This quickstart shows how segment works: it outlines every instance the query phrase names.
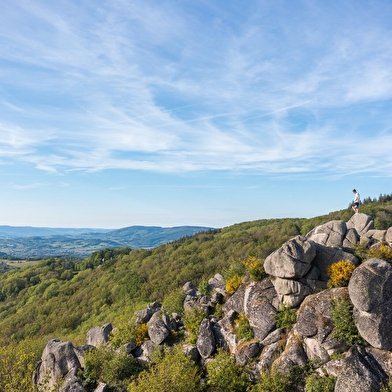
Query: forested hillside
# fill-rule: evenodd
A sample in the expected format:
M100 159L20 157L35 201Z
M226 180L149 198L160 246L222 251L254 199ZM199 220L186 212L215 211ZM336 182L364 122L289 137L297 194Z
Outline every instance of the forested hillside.
M10 271L0 275L0 325L3 349L26 339L42 347L49 338L55 337L83 344L86 332L92 327L110 322L116 327L127 321L132 313L152 301L164 301L167 296L179 290L188 280L202 287L206 279L219 272L227 279L244 272L243 261L252 256L262 260L289 239L299 234L306 234L317 225L339 219L348 221L353 213L351 209L347 209L310 219L274 219L245 222L217 230L202 232L150 250L132 250L128 248L108 249L96 252L84 260L77 263L54 258L43 261L22 270ZM392 226L392 196L381 196L378 200L365 199L360 211L373 217L377 230Z

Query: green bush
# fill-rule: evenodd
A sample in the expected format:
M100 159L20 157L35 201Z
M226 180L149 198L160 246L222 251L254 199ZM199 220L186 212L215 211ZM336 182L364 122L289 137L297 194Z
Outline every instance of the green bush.
M169 315L173 313L177 313L181 315L184 313L184 302L186 295L183 289L180 286L180 288L170 291L164 298L162 305L165 310Z
M148 329L146 324L137 324L133 319L128 321L120 324L116 329L111 332L109 339L112 346L116 349L127 343L132 342L137 345L141 345L144 341L148 339L148 335L147 333Z
M183 322L186 330L189 334L189 340L190 344L196 344L197 339L199 331L200 325L203 319L206 318L206 313L204 310L195 308L190 310L186 311L182 319Z
M321 376L316 373L312 373L305 379L306 392L334 392L336 380L334 377L326 375L322 376Z
M198 368L194 361L193 361L181 351L181 347L177 346L171 350L166 350L163 354L155 353L153 360L148 369L143 370L128 386L128 392L171 392L175 391L182 392L198 392L203 390L200 380L200 373Z
M246 341L253 339L254 335L252 327L250 325L249 320L245 317L243 313L240 313L238 317L235 320L236 327L235 330L238 340L244 339Z
M83 385L88 389L95 389L99 381L105 382L111 388L120 389L126 387L131 376L137 375L142 370L135 359L129 357L125 351L116 352L107 346L103 346L96 349L91 350L87 352L84 358L84 367L81 373L81 377L83 381Z
M353 306L351 302L347 299L342 297L338 297L332 301L332 307L331 312L332 318L334 325L333 337L339 340L345 342L349 346L356 344L366 344L365 340L361 337L355 324L353 316Z
M296 310L291 308L288 306L283 304L278 311L274 316L277 328L284 329L288 332L292 327L295 324L297 315L296 314Z
M273 371L268 371L261 374L258 381L255 385L250 388L249 392L291 392L293 391L289 375L283 374Z
M224 350L219 349L213 361L209 362L207 365L207 384L211 389L211 391L218 392L225 392L229 391L234 392L239 392L246 391L250 384L245 368L237 364L234 358Z

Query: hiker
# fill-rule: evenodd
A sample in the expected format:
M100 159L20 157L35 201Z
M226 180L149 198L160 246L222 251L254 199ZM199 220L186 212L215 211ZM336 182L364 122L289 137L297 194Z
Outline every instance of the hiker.
M356 189L352 189L354 190L352 191L354 194L355 195L354 200L352 205L352 209L353 209L355 213L358 213L358 208L360 201L360 196L358 192L357 193Z

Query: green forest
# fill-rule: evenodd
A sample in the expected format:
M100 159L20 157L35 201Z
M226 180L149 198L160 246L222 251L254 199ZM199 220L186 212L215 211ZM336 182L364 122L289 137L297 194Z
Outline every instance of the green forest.
M52 258L38 262L23 268L0 273L0 391L31 391L31 373L47 341L53 337L71 341L76 346L86 344L86 333L90 328L110 322L117 328L127 323L135 312L153 301L163 302L179 290L186 282L191 281L197 286L202 287L210 277L220 272L226 280L245 271L243 263L249 256L263 260L287 240L299 234L305 235L316 226L334 220L348 221L354 213L348 208L310 219L300 218L259 220L241 223L220 229L205 231L149 250L124 248L114 249L103 249L80 261L74 261ZM382 195L377 199L364 199L359 211L373 217L376 229L385 229L392 226L392 195Z

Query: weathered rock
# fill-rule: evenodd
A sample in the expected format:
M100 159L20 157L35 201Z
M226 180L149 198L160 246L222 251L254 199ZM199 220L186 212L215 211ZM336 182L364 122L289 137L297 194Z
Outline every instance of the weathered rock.
M263 348L259 359L260 359L257 365L257 367L261 373L266 369L272 368L271 367L273 362L276 356L280 349L280 346L278 342L275 342Z
M188 295L195 296L197 296L197 287L191 282L186 282L183 287L183 291Z
M214 337L216 342L216 346L232 354L236 352L238 341L236 334L233 331L233 329L226 329L223 327L221 322L223 319L213 325L213 329Z
M260 354L261 348L259 342L255 341L251 341L240 345L237 349L235 356L236 362L241 365L244 366L250 361L248 360L258 357Z
M276 329L270 333L261 341L261 345L264 347L272 344L279 341L282 337L282 330L280 329Z
M244 282L240 286L236 291L226 302L223 306L222 309L223 313L226 314L230 311L234 311L238 313L243 313L244 311L244 305L245 291L248 284L249 283Z
M351 228L347 229L346 235L343 241L342 248L343 250L348 251L352 251L360 240L360 237L357 232L354 228Z
M135 350L132 352L133 356L137 358L139 361L144 362L148 362L152 359L152 355L154 351L158 348L162 349L162 346L157 345L153 342L150 340L148 340L144 342L139 346L137 346Z
M392 227L390 227L386 232L385 237L385 241L390 245L388 246L392 246Z
M302 338L298 333L295 327L290 331L288 338L287 343L283 352L279 358L273 362L273 367L277 371L283 373L288 373L293 366L298 365L300 366L305 364L307 361L307 357L304 351L303 346L303 342Z
M203 320L200 326L197 340L196 345L199 352L202 358L206 358L210 357L215 350L216 344L213 329L211 324L208 319L203 319Z
M332 304L332 300L338 297L347 297L348 288L336 288L334 289L324 290L322 292L310 295L304 300L299 309L297 315L297 323L296 327L299 334L306 337L311 337L316 336L320 342L323 342L333 329L334 327L331 314Z
M345 260L349 261L355 265L359 265L359 261L352 253L346 252L339 248L333 247L329 247L317 244L316 247L317 249L316 256L313 261L313 264L319 269L320 273L319 280L327 282L329 278L327 274L327 268L332 264L338 261Z
M306 296L312 293L312 289L304 284L297 280L290 279L274 278L273 282L275 289L279 296L280 302L290 307L297 307L303 300Z
M33 381L38 387L38 389L43 391L55 389L64 392L69 391L86 392L77 376L77 373L81 366L73 346L71 342L64 342L57 339L52 339L47 344L43 351L41 360L37 366ZM59 382L60 381L61 387L59 387Z
M380 365L388 377L392 377L392 353L388 351L377 349L370 346L366 348L366 352L373 356L375 359Z
M159 303L157 302L153 302L149 304L148 304L146 308L142 310L138 311L135 312L135 320L136 324L147 323L150 319L154 313L158 312L161 308L163 306Z
M159 311L153 314L148 323L148 334L152 342L158 345L164 342L165 339L169 336L170 332L161 315ZM170 321L168 321L169 323L170 325Z
M258 301L254 302L249 308L247 314L248 320L249 318L249 323L253 330L255 338L262 340L275 328L276 324L274 316L277 312L275 308L266 298L263 298Z
M113 330L111 322L104 325L91 328L87 333L87 344L90 345L97 347L107 344L109 340L109 335L112 330Z
M315 227L311 232L306 235L307 238L321 245L329 247L342 247L344 239L345 239L347 230L347 226L345 222L341 220L335 220L319 226Z
M86 345L74 347L74 351L76 355L81 366L82 367L84 367L84 359L86 352L96 348L95 346L89 345L86 344Z
M100 382L98 386L94 391L95 392L109 392L110 390L109 386L105 383Z
M354 306L354 320L360 334L373 347L385 350L392 350L392 337L390 330L392 323L392 265L384 260L378 259L370 259L355 269L351 277L348 287L350 298Z
M271 254L265 259L264 268L267 273L273 276L283 278L300 278L306 275L311 267L311 263L316 254L315 244L303 236L298 236L287 241L277 250Z
M337 381L335 385L335 392L378 392L382 386L386 386L387 380L387 376L379 364L371 354L367 353L363 347L354 345L350 349L347 356L343 359L343 363L341 371L338 375Z
M210 294L214 294L214 292L216 289L225 290L225 282L224 277L220 274L215 274L214 277L209 279L208 282L208 290Z
M385 240L386 230L368 230L364 236L370 239L370 244L372 245L374 244L383 242Z
M342 342L334 338L331 333L334 327L331 314L332 305L332 301L339 297L348 298L348 292L347 288L334 288L336 289L325 290L319 293L308 296L303 302L298 311L296 329L304 338L303 346L308 358L312 360L317 360L323 364L329 361L332 354L345 352L348 347Z
M356 215L355 213L347 223L347 229L354 228L360 236L362 236L368 232L370 230L374 229L374 222L372 217L366 214L361 213L357 213Z

